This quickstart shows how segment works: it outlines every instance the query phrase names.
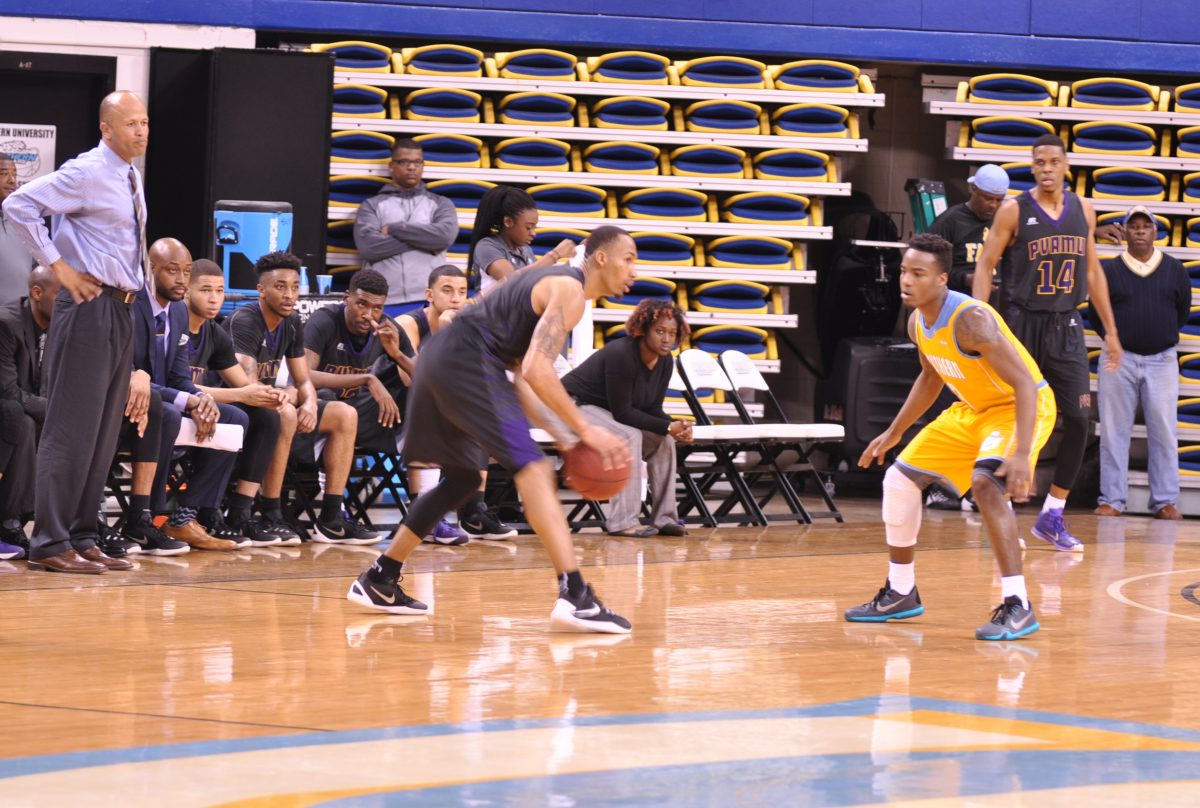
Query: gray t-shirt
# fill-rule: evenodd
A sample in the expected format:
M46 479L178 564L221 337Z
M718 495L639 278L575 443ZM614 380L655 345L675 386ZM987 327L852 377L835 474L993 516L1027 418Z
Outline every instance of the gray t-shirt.
M471 269L480 276L480 290L484 291L497 283L496 279L489 275L486 270L493 262L503 259L508 260L516 270L533 263L537 260L531 248L527 245L514 250L499 236L487 236L477 243L474 250Z

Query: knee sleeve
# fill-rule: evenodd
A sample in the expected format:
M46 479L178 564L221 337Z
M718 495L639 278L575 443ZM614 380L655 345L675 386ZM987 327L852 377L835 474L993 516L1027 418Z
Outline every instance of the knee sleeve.
M1090 422L1088 418L1071 416L1063 419L1062 438L1059 447L1053 481L1054 486L1069 490L1073 487L1081 467L1087 441Z
M883 485L882 517L885 524L887 545L897 547L910 547L916 544L922 516L922 489L893 463L885 474Z
M461 468L444 468L444 477L438 485L430 490L424 491L412 505L402 524L418 536L428 535L442 518L448 513L456 510L475 494L482 480L481 474L477 469Z

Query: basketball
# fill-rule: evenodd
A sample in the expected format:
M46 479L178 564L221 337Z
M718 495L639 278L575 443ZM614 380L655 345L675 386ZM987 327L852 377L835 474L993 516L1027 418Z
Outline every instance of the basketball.
M565 484L570 488L590 500L608 500L621 491L630 479L630 468L628 463L605 470L601 453L583 443L579 443L564 454L562 471Z

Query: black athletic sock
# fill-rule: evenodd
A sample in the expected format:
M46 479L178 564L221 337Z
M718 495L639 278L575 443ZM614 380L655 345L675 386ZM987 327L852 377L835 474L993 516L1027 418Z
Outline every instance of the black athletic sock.
M228 497L228 512L243 512L248 514L253 509L254 497L249 495L234 493Z
M211 527L221 519L221 515L219 509L210 507L199 508L197 515L198 522L206 527Z
M144 513L148 512L150 507L150 495L141 495L131 494L129 499L130 503L129 508L129 517L130 521L134 521Z
M394 584L400 576L403 563L381 554L375 562L367 571L368 580L380 584Z
M576 598L582 595L586 589L586 584L579 571L575 570L564 575L566 583L567 593L572 598Z
M277 497L273 498L260 497L260 505L262 513L266 516L274 518L278 520L282 520L281 502L281 498Z
M334 521L340 517L342 508L342 497L336 494L326 494L323 496L320 516L320 520L324 522L330 522Z

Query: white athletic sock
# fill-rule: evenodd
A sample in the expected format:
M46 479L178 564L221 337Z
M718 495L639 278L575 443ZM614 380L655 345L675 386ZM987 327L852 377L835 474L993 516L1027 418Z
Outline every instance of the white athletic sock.
M906 595L912 592L915 587L915 561L905 564L893 562L889 562L889 578L891 589L902 595Z
M1002 593L1003 600L1015 595L1020 598L1023 606L1028 610L1029 604L1026 588L1025 578L1023 574L1021 575L1001 577Z
M1062 510L1065 506L1066 500L1061 498L1055 497L1051 495L1047 495L1043 505L1042 512L1045 512L1054 509Z

